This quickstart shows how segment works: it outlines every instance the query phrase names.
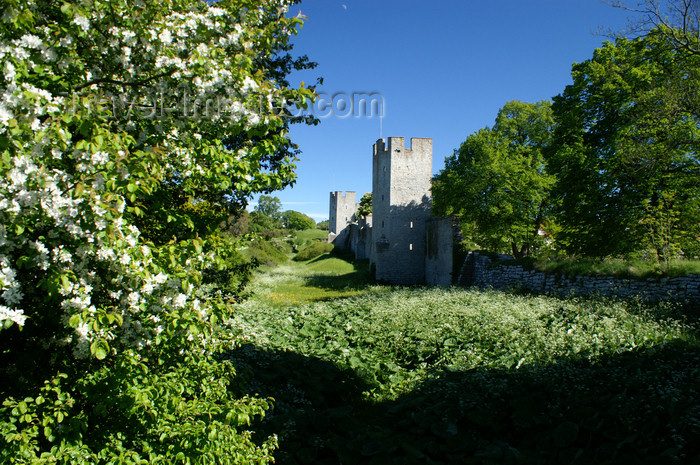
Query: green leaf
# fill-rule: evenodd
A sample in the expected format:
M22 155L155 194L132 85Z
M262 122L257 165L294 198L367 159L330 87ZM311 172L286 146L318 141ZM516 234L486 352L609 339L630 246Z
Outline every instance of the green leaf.
M91 354L97 358L98 360L102 360L106 358L108 354L110 349L108 343L103 339L99 339L91 344L90 348Z
M69 322L69 326L73 328L77 328L82 322L82 316L79 314L75 314L70 317Z
M60 8L61 12L67 16L72 17L74 12L74 7L72 4L68 3L64 3Z

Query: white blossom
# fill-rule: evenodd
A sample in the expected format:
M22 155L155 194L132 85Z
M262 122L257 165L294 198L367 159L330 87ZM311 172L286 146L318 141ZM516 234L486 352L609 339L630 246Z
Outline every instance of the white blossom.
M170 44L172 41L172 37L170 32L169 29L164 29L158 36L159 40L164 44Z
M185 305L187 300L187 296L185 294L179 293L173 300L173 306L176 308L183 308Z
M27 318L24 314L23 310L14 309L14 310L0 304L0 326L5 324L6 319L7 320L11 321L19 326L23 326Z
M42 47L43 43L41 39L37 36L31 34L27 34L22 36L20 40L18 41L18 45L22 47L33 48L37 49Z
M73 20L73 23L77 25L79 27L85 32L87 32L90 27L90 21L85 17L77 14Z

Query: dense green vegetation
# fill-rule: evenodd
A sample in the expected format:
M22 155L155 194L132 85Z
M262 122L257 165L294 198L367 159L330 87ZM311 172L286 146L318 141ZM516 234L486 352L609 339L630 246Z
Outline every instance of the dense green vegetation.
M366 269L327 254L309 262L292 262L256 276L252 288L255 295L241 306L229 326L242 340L242 345L227 357L248 380L248 392L273 398L274 408L255 428L262 437L277 433L281 449L275 453L277 463L352 464L560 463L565 464L615 463L693 463L700 452L700 398L696 388L700 380L697 310L668 304L656 306L601 300L568 300L459 289L396 288L369 284Z
M508 252L519 258L530 255L539 238L538 232L551 210L549 192L555 178L546 171L544 151L549 145L553 123L551 104L545 101L534 104L513 101L508 103L499 111L494 127L483 129L469 136L456 152L445 160L445 168L433 179L433 213L439 215L459 215L465 232L469 240L491 250Z
M316 258L325 253L332 251L334 247L333 244L326 242L314 242L299 251L294 258L295 260L299 261L303 261L310 260Z
M265 399L239 394L242 379L220 355L236 344L220 323L232 315L232 303L241 300L253 266L239 252L244 240L226 231L228 218L237 215L254 194L269 193L294 183L297 148L289 136L289 124L300 120L285 114L279 102L314 102L314 86L288 84L288 73L313 67L306 57L292 57L290 40L303 20L284 15L291 2L276 0L168 0L136 3L129 0L3 0L0 32L0 202L0 462L18 464L75 464L268 463L277 438L252 438L250 424L270 407Z
M360 198L357 214L358 217L364 217L368 216L372 214L372 193L366 193Z
M592 58L572 66L572 83L550 102L531 104L514 101L506 103L499 113L493 128L485 128L469 136L456 152L446 159L445 169L433 178L434 214L460 214L465 239L474 246L521 257L554 252L582 257L618 257L654 260L668 271L672 260L700 256L700 165L698 161L700 138L700 56L697 52L697 29L674 31L662 26L637 39L620 38L597 49ZM678 2L677 13L692 21L684 26L697 27L697 11L685 8L690 2Z
M328 232L324 230L318 229L309 229L307 230L299 230L294 233L294 244L298 246L303 246L308 244L314 241L326 241L328 238Z
M315 228L316 224L314 220L309 216L299 212L292 210L286 210L282 215L282 224L285 229L298 230L305 230Z

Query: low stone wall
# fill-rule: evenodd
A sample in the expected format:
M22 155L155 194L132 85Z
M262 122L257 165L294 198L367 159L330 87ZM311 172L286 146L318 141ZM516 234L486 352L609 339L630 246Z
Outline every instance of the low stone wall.
M628 298L639 297L654 301L663 300L700 301L700 275L689 275L684 277L655 279L650 278L646 280L623 279L607 276L585 276L565 277L526 269L519 265L492 265L492 261L488 256L472 253L468 258L473 264L471 285L482 288L507 289L520 288L543 294L551 294L561 296L576 296L597 295L627 299Z

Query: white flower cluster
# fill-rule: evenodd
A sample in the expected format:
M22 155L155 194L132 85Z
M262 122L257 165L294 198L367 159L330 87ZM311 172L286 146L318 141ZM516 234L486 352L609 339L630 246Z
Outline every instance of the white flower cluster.
M39 299L36 282L21 278L19 271L57 289L52 298L60 299L55 308L75 331L71 339L78 357L89 356L90 344L98 338L135 348L151 344L154 337L164 331L163 322L171 312L190 310L205 322L211 313L205 302L194 299L194 289L188 279L169 274L126 214L129 194L149 180L156 184L160 175L178 172L179 179L207 175L200 144L208 143L207 128L225 129L215 117L207 123L169 121L156 123L127 121L106 123L86 110L84 101L38 87L38 82L61 83L71 75L85 76L83 81L69 84L99 96L99 79L138 81L145 76L164 75L173 84L187 85L192 99L220 97L230 103L230 125L254 126L268 121L264 109L250 106L252 97L269 105L281 90L238 64L255 59L257 34L249 28L260 27L257 9L243 18L218 6L163 13L159 19L130 28L113 22L94 2L74 2L84 8L76 8L68 29L49 22L14 40L0 39L0 136L9 141L0 162L0 328L31 323L31 309L22 305L26 293ZM202 253L187 259L178 271L179 276L195 275L215 261L213 255ZM148 169L133 170L129 150L138 144L143 154L153 149L153 156L143 163ZM84 47L93 46L111 65L105 67L99 58L89 62L76 51L78 35ZM221 161L229 170L247 154L242 148ZM97 323L100 315L118 315L122 325ZM264 0L265 4L283 11L289 5L287 0ZM35 72L44 73L46 79L27 79ZM103 74L116 68L122 71L117 77ZM6 12L0 21L12 21L15 16ZM84 128L100 126L100 132L84 132ZM32 10L31 0L19 0ZM97 26L107 34L94 32Z
M6 305L0 305L0 325L5 326L10 323L14 323L20 326L24 324L26 318L23 311L17 307L20 303L23 296L18 282L16 279L16 272L10 265L8 258L5 256L0 256L0 290L2 293L2 299ZM4 226L0 231L0 241L4 240Z

